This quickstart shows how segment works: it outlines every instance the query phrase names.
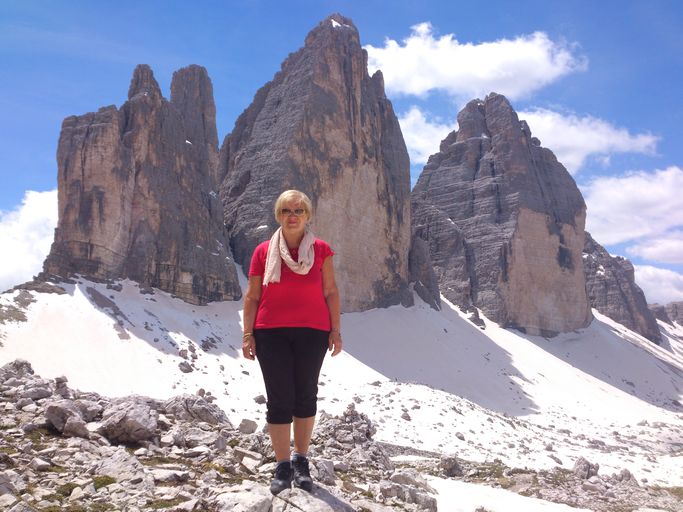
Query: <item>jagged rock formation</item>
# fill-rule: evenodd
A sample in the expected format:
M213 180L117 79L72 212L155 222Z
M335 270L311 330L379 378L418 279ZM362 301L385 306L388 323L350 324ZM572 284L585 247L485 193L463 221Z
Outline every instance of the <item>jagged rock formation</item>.
M59 220L50 254L44 263L44 276L80 273L95 278L126 278L173 293L191 303L238 299L241 294L222 219L222 209L217 193L217 140L212 85L204 67L192 66L177 71L173 76L171 102L164 99L150 68L142 64L135 69L126 101L119 110L114 106L102 107L98 112L66 118L63 123L57 152Z
M586 288L592 307L619 323L658 344L661 342L661 335L655 317L648 307L644 294L635 282L634 269L630 261L620 256L613 257L586 232L583 260L586 279Z
M550 150L541 147L539 140L532 136L526 123L520 120L505 97L492 92L484 101L476 100L469 103L458 115L459 128L442 141L439 153L431 156L411 194L413 232L427 243L441 291L448 299L464 309L479 308L491 319L504 326L515 327L533 334L549 335L586 326L592 320L586 292L581 257L584 241L585 203L574 181Z
M668 303L665 307L668 315L671 320L678 323L678 324L683 325L683 301L674 302Z
M269 237L277 226L272 211L274 200L285 189L296 188L306 192L314 203L316 215L312 226L316 235L328 241L336 252L335 263L344 311L355 311L412 301L407 291L410 238L409 159L397 119L384 92L383 76L378 71L371 78L367 71L367 55L360 45L358 31L350 20L335 13L323 21L307 35L304 47L289 56L273 79L257 92L252 103L242 114L221 147L219 175L224 176L221 195L236 261L247 268L255 245Z
M660 320L668 324L673 325L672 321L668 314L666 306L654 303L656 304L648 304L648 308L656 319Z

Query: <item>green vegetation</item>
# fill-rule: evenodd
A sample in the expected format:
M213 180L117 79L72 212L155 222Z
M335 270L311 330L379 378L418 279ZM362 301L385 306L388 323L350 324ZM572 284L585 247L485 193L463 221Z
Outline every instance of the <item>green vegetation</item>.
M167 508L174 507L188 500L188 499L179 497L172 500L156 500L148 503L147 507L153 510L157 510Z
M114 483L116 483L116 479L112 477L108 476L97 476L93 479L93 483L96 490L98 490L103 487L105 487Z
M73 491L76 487L80 487L77 484L73 483L67 483L58 487L56 491L59 494L65 497L69 497Z

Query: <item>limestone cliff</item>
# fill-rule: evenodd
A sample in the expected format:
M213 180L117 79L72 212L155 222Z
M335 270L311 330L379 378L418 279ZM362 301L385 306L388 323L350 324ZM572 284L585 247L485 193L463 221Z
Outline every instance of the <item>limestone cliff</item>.
M586 286L591 305L603 314L656 343L660 343L661 335L655 317L648 307L644 294L635 282L633 265L627 259L618 256L613 257L586 232L584 255L584 267L586 278Z
M78 272L94 278L126 278L173 293L191 303L238 299L241 294L222 219L222 209L217 193L217 142L212 87L205 69L195 65L174 73L172 87L172 102L164 99L150 68L141 64L135 69L126 101L119 110L114 106L101 108L98 112L66 118L63 123L57 152L59 218L53 245L44 265L44 275L66 276Z
M592 317L586 291L581 257L584 241L585 203L574 181L550 150L541 147L525 122L520 120L505 97L492 93L484 101L476 100L469 103L458 115L459 128L444 139L437 154L431 156L411 194L413 232L427 243L441 291L448 299L465 309L478 307L491 319L504 326L515 327L533 334L549 335L587 326Z
M390 102L386 97L381 72L368 76L366 52L361 48L357 29L349 19L337 14L324 20L307 35L304 46L286 59L275 77L257 92L252 103L242 114L221 147L219 174L225 177L220 192L235 259L247 268L255 245L270 237L277 225L272 212L273 202L284 189L297 188L308 194L314 203L315 217L312 227L317 236L328 241L336 253L335 263L344 311L358 311L412 300L407 288L410 239L409 159L397 119Z

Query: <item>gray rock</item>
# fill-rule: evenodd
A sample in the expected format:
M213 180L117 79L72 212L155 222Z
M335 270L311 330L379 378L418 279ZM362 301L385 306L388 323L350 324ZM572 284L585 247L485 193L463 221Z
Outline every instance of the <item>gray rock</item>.
M80 417L73 416L66 419L62 433L66 436L84 438L86 439L90 437L90 433L86 424Z
M683 301L679 301L677 302L673 302L669 303L665 306L667 313L668 317L674 322L678 323L678 324L683 326Z
M246 482L239 486L231 488L228 492L223 492L219 494L214 498L210 500L210 507L217 512L271 512L271 506L273 497L268 488L263 485L257 484L253 482Z
M67 276L77 273L99 279L129 278L141 284L143 288L154 287L170 292L190 303L203 304L210 301L240 299L241 293L222 217L222 210L218 197L216 128L211 83L204 67L194 66L177 71L173 77L171 102L164 99L149 66L139 65L134 72L126 102L118 109L114 106L105 107L94 113L68 117L63 122L57 152L59 200L59 221L51 250L39 279L48 280L52 275Z
M250 434L254 433L257 429L257 423L252 420L246 419L242 419L238 428L239 432L246 434Z
M47 471L51 466L50 462L48 462L44 460L37 457L33 458L29 465L30 468L36 471Z
M315 208L312 230L319 237L327 241L336 253L335 264L343 311L358 311L401 303L410 305L412 297L408 290L408 256L410 244L410 183L408 154L391 102L386 98L382 74L378 71L370 78L367 69L367 55L361 46L358 31L349 18L334 14L323 21L308 34L303 48L289 55L273 79L258 90L251 105L242 113L220 150L220 175L225 176L221 189L225 223L229 230L236 261L247 269L255 246L270 237L277 226L272 210L273 203L282 190L298 188L310 196ZM354 229L339 229L340 220Z
M31 365L27 360L17 359L6 364L0 368L0 383L6 383L10 378L21 379L28 377L33 376L34 372Z
M20 502L8 509L8 512L37 512L37 509L24 502Z
M272 512L297 512L301 511L314 512L354 512L357 510L348 502L327 492L322 492L318 489L314 489L314 493L309 493L300 489L294 488L293 489L284 491L276 496L273 500L273 505Z
M457 459L454 455L441 455L439 466L447 477L463 476L463 472L462 468Z
M595 464L591 463L584 458L580 457L576 461L573 469L573 473L579 478L583 480L587 480L592 477L598 475L599 468L599 464Z
M21 494L26 490L27 486L25 482L17 472L8 468L7 470L0 472L0 494L12 494L16 495Z
M157 426L157 411L153 410L142 400L138 397L129 397L129 399L111 405L104 410L102 423L99 432L111 441L123 443L136 442L153 439Z
M324 484L329 485L335 485L336 483L335 469L333 461L326 459L320 458L316 458L313 462L316 472L316 480Z
M634 269L630 261L620 256L612 256L586 232L583 259L586 278L586 288L591 306L610 318L630 329L642 335L657 344L661 343L661 335L655 317L648 307L644 294L635 282Z
M585 203L572 177L549 150L536 145L525 122L521 122L505 97L492 92L484 101L472 100L458 115L459 130L450 134L441 142L440 151L430 157L411 193L413 236L426 242L442 295L464 310L480 308L487 317L504 326L517 328L531 334L550 335L587 326L592 318L586 291L581 256L584 241Z
M114 478L117 482L132 481L141 481L144 477L144 466L139 462L137 458L129 454L122 446L114 450L113 453L97 462L92 468L92 472L97 475L108 476Z
M171 398L162 405L162 410L167 414L172 414L178 419L187 421L192 420L199 420L214 425L219 425L232 428L229 420L223 411L217 406L198 396L186 394Z
M194 371L193 366L192 368L191 364L186 361L182 361L178 364L178 368L184 373L190 373Z
M410 280L414 285L414 289L420 298L436 310L440 310L440 306L441 300L438 280L431 261L428 244L421 238L413 233L409 255L409 264Z
M94 421L100 417L103 411L103 407L95 401L89 400L80 399L74 401L74 404L79 411L81 416L85 422L90 422Z
M69 400L60 400L47 404L45 411L45 416L48 424L52 426L59 432L63 432L68 420L73 420L69 427L72 428L75 422L82 421L79 411L73 402Z

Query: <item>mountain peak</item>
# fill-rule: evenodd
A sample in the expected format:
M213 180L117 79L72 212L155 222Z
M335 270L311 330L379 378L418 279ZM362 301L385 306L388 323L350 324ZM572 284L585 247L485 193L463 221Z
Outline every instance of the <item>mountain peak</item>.
M162 94L159 85L154 77L153 72L150 66L146 64L138 64L133 73L128 93L128 99L131 99L137 95L146 93L154 97L162 98Z
M333 13L320 22L317 26L310 31L305 40L305 47L325 46L331 43L337 44L341 41L348 40L360 45L360 40L359 33L352 20L338 13Z

